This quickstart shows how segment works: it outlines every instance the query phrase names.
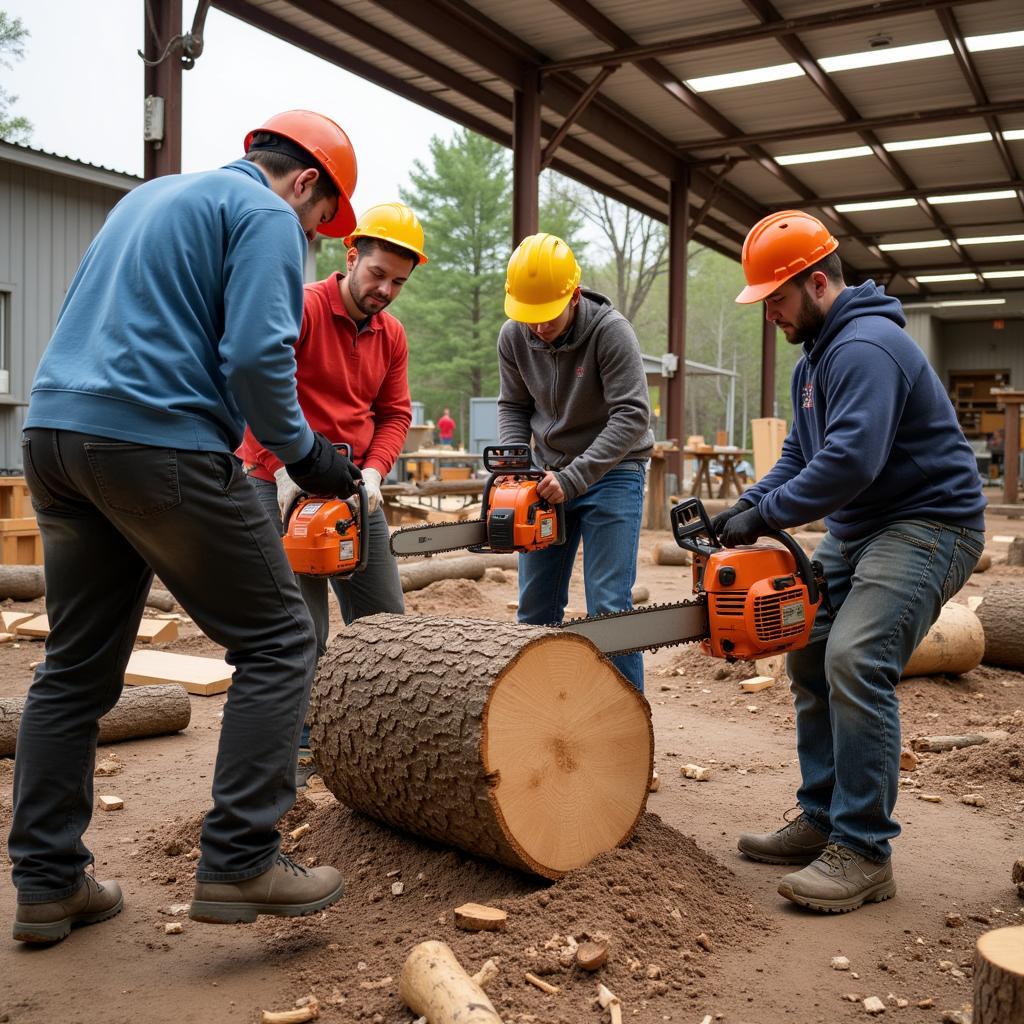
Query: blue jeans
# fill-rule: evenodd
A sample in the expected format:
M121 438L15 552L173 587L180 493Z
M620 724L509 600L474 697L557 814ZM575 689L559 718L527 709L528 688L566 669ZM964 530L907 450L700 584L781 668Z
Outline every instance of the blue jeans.
M631 592L635 582L646 470L645 462L627 461L612 470L580 496L564 503L566 539L564 544L519 556L519 622L540 625L561 624L568 599L568 590L577 551L582 540L584 552L584 582L588 616L632 609ZM615 656L611 661L639 691L643 692L644 675L642 653Z
M890 841L901 831L892 814L897 796L901 742L896 684L908 659L937 618L942 606L966 583L984 548L984 535L977 531L924 520L897 521L862 539L842 541L827 533L813 556L823 564L836 617L830 621L823 607L819 610L810 644L786 658L796 712L797 743L802 780L796 799L813 824L831 840L877 862L890 858Z

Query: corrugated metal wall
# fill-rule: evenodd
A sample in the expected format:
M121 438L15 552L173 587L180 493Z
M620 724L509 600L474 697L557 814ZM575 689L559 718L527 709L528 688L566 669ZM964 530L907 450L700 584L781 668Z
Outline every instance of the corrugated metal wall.
M1024 320L1006 319L1002 329L994 329L992 320L968 322L944 322L938 325L941 341L939 348L939 363L936 368L943 383L948 387L950 372L969 370L1009 370L1009 387L1024 388Z
M26 403L39 359L48 342L63 298L84 252L110 210L123 195L121 191L0 160L0 290L10 291L10 395L0 395L0 470L21 470L20 430Z

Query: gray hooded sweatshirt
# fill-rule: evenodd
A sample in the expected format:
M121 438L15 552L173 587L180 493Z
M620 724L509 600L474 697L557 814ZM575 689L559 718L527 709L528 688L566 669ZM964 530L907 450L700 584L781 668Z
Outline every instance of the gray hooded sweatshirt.
M529 444L532 436L537 454L544 467L555 471L568 501L577 497L625 459L647 459L653 447L648 390L639 344L630 322L602 294L583 288L569 342L557 348L536 338L524 324L509 320L502 326L498 341L500 392L498 404L498 427L501 444Z

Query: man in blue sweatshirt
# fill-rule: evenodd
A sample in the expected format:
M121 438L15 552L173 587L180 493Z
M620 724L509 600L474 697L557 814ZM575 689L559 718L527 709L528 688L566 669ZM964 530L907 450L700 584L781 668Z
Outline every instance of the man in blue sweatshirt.
M234 456L245 422L305 491L351 496L360 472L308 426L296 400L294 346L301 324L306 241L319 232L340 238L356 225L349 200L356 178L355 156L346 134L332 120L307 110L279 114L245 139L246 157L216 171L158 178L138 187L115 206L75 274L34 382L23 441L24 468L44 545L50 635L25 704L18 737L9 850L17 894L14 939L32 943L59 942L73 926L104 921L123 909L117 882L99 882L86 870L94 858L81 840L91 818L98 720L117 702L154 571L209 638L224 646L235 674L225 707L213 785L213 808L204 821L191 917L220 924L310 913L337 901L344 885L333 867L307 871L280 854L276 822L294 801L294 764L316 658L312 624L278 538Z
M787 211L767 216L748 233L742 256L747 283L737 302L765 302L766 314L804 354L794 369L791 388L795 421L777 465L730 509L716 517L715 524L726 546L752 544L767 530L798 526L824 517L828 530L815 554L825 570L834 617L822 606L809 645L786 659L794 696L801 785L796 796L800 814L774 833L741 835L738 846L747 857L768 863L808 865L780 880L779 894L800 905L827 913L848 911L895 895L889 843L901 830L892 817L898 789L900 726L896 685L907 661L948 600L965 584L983 550L985 504L974 455L963 436L950 401L924 354L905 332L901 304L871 282L850 288L844 284L837 241L820 221L802 212Z

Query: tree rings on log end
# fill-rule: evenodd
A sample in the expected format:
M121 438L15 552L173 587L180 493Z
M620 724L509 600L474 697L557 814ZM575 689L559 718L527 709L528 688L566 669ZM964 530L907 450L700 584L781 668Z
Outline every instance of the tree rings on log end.
M653 764L653 737L648 704L590 642L565 644L568 634L539 639L521 653L494 682L483 722L482 755L495 809L510 842L536 872L552 879L588 863L599 854L622 844L631 834L645 806Z

